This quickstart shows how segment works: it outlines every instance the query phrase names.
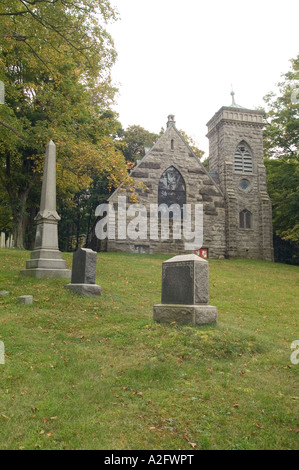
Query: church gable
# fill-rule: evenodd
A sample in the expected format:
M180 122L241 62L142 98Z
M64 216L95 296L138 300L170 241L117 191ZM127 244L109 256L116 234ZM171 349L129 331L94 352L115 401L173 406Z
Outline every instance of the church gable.
M211 177L176 128L173 116L169 116L166 131L132 171L131 176L138 182L143 182L144 189L137 188L135 189L139 203L145 206L149 214L150 204L165 204L170 205L176 203L182 208L184 204L203 204L204 245L211 249L210 255L215 256L224 255L225 245L225 209L223 195L220 188ZM148 245L148 252L159 253L175 253L184 252L183 245L180 240L162 241L158 243L148 240L142 242ZM121 242L121 250L128 251L135 251L136 243L130 243L127 250L125 242ZM117 203L117 191L110 197L110 202ZM120 243L110 244L110 249L120 249Z
M183 225L186 219L186 212L189 205L201 208L203 216L203 231L195 228L194 233L203 232L203 242L194 237L196 244L202 244L196 248L206 248L210 258L227 257L246 257L260 259L273 260L272 221L271 201L267 193L266 170L263 161L263 112L244 108L236 104L232 93L232 104L221 108L208 123L208 134L210 149L208 173L176 127L173 114L169 116L166 131L131 172L132 177L143 184L135 187L135 192L143 212L133 224L132 237L123 236L125 232L125 222L120 228L122 237L108 242L108 250L154 253L186 253L186 246L181 239L138 237L135 229L136 225L143 227L145 233L150 225L147 218L154 204L159 208L155 211L160 214L159 225L160 235L162 231L162 210L173 223L173 233L177 227L176 223ZM118 220L118 195L122 196L128 206L131 201L131 192L119 187L109 199ZM134 210L126 212L126 223L132 223L128 217ZM123 216L124 210L122 206L121 211Z
M209 195L217 195L222 197L222 193L220 188L210 176L197 157L176 128L174 121L168 121L168 126L166 131L132 171L131 176L137 180L142 181L155 196L158 197L158 183L163 174L171 167L180 173L186 184L187 202L200 202ZM144 191L137 191L141 198Z

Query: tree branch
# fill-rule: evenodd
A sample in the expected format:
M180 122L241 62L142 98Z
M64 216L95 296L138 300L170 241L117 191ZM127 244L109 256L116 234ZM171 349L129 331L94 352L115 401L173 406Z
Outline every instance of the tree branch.
M25 40L24 39L24 43L30 48L32 52L44 65L47 69L49 71L51 71L50 67L47 65L45 61L41 58L30 44Z
M0 13L0 16L13 16L22 15L28 13L28 11L26 10L23 11L13 12L4 13Z
M0 125L1 125L15 133L20 139L25 140L26 140L26 137L23 135L13 127L1 120L0 121Z
M63 38L66 42L68 44L76 50L81 53L82 53L83 50L88 49L88 47L84 47L80 48L75 45L75 43L68 38L66 34L64 34L60 31L52 24L45 18L43 19L41 18L32 11L30 10L26 4L27 3L31 3L24 0L19 0L27 10L30 15L45 28L53 31L58 35Z

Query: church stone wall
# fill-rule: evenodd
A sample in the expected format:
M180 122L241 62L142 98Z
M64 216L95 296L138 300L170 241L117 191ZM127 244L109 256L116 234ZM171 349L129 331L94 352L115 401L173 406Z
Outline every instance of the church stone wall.
M158 183L163 173L171 166L175 167L181 174L186 184L186 204L203 204L203 231L204 235L203 246L209 249L209 256L214 258L225 255L225 206L222 192L212 179L174 126L170 126L159 140L133 171L131 176L145 184L146 189L136 189L138 201L145 206L149 215L150 211L150 204L158 203ZM170 240L150 240L149 235L147 240L122 240L108 241L108 251L125 251L136 252L140 251L152 253L185 253L184 240L173 240L171 235ZM109 202L114 204L117 211L117 196L121 195L121 190L114 192ZM128 204L130 203L128 194L126 194ZM148 235L149 233L149 220L148 222Z
M149 217L151 204L159 204L159 181L166 170L173 167L179 172L185 182L186 196L185 204L203 204L203 241L202 248L208 248L210 258L224 257L229 258L241 257L273 261L272 221L271 202L267 192L266 170L263 161L263 115L261 111L248 110L235 105L234 100L232 107L222 107L207 124L210 147L209 172L205 169L176 128L173 116L169 116L166 132L133 170L132 175L137 181L143 183L144 188L135 190L140 204L144 206L147 226L147 237L143 239L136 239L120 236L135 217L135 212L125 220L118 221L118 196L125 196L127 205L131 204L130 198L131 194L120 188L114 192L109 201L114 208L116 216L116 240L108 240L108 251L121 251L139 253L185 253L185 239L174 240L171 232L168 240L162 240L160 236L158 240L151 239ZM252 168L239 170L235 165L235 153L241 142L244 142L251 158ZM242 211L249 212L250 225L242 228L240 220Z
M260 259L273 260L272 223L271 202L267 192L266 171L263 161L263 112L247 110L240 108L232 109L223 107L208 123L208 135L210 143L210 152L209 161L211 170L218 173L221 188L224 194L227 214L226 221L226 234L227 256ZM245 142L250 150L252 158L252 172L237 172L234 167L235 153L237 147L241 142ZM252 215L252 227L244 229L240 228L239 215L242 210L249 210ZM244 179L248 181L249 187L245 189L241 189L241 183Z

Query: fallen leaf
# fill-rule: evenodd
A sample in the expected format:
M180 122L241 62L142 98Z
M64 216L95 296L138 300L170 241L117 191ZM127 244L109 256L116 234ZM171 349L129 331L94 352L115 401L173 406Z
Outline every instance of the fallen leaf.
M256 427L260 429L264 429L263 426L262 426L257 423L256 422L255 427Z

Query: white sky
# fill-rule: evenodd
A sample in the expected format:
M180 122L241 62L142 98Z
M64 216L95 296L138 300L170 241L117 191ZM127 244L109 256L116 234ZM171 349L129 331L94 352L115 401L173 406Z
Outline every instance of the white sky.
M220 107L231 103L231 84L234 90L236 102L244 107L253 108L264 105L263 97L269 92L275 91L275 85L290 68L290 59L296 57L299 51L299 0L209 0L110 0L112 5L119 11L121 19L107 28L115 41L118 58L112 74L113 80L120 90L115 109L124 128L134 124L142 126L149 131L158 133L166 124L168 115L174 113L178 129L184 130L208 156L207 122Z

